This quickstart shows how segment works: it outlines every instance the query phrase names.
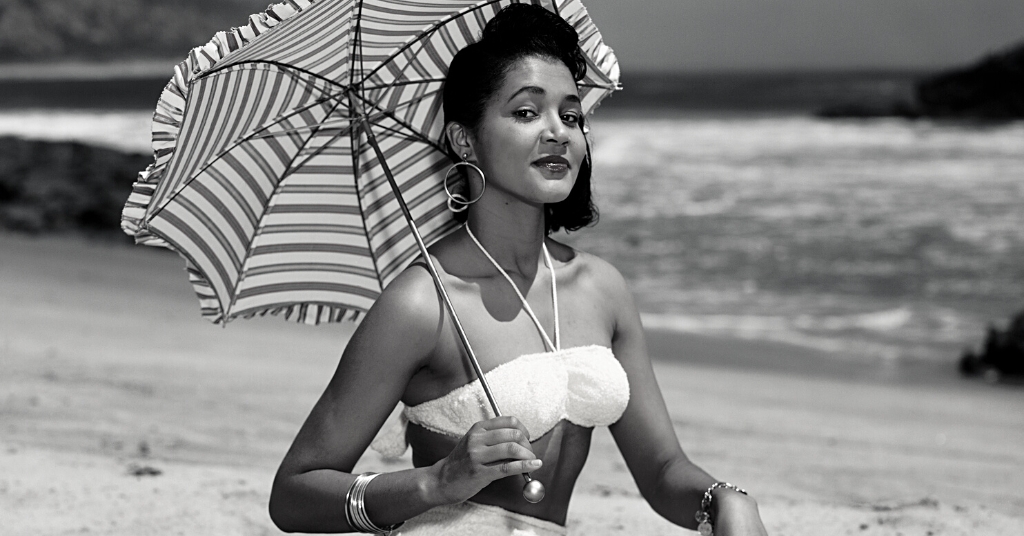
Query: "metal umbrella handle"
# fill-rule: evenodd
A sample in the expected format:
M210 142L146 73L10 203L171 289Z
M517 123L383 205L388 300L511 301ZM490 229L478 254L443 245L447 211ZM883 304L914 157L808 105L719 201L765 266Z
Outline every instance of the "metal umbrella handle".
M490 405L496 417L501 417L501 413L490 388L452 303L428 252L412 216L397 184L364 114L360 113L358 119L395 195L395 197L406 220L438 292L441 296L445 307L452 319L459 337L466 351L470 362L479 380ZM538 503L545 497L545 488L541 482L532 478L529 473L523 473L526 483L523 489L524 499L531 503ZM350 92L350 100L354 105L356 100Z

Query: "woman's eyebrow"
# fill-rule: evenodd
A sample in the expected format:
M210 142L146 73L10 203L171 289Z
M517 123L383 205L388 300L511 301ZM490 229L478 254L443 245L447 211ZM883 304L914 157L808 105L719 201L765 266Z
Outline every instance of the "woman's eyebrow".
M536 95L546 95L546 90L538 86L524 86L511 95L507 102L510 102L520 94L525 92ZM578 95L573 94L569 94L563 99L571 102L581 104L581 100Z

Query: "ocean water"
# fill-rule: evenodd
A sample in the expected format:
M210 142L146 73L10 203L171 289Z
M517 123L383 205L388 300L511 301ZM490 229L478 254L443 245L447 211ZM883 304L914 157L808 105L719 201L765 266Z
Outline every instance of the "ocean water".
M13 135L33 139L53 141L72 140L117 149L121 151L152 154L151 137L152 111L116 110L34 109L23 110L0 110L0 136Z
M981 343L987 323L1003 324L1012 312L1024 308L1024 122L984 126L895 119L825 120L801 114L675 114L637 119L619 113L593 121L596 199L602 214L599 226L581 232L572 242L611 261L631 280L647 327L795 343L850 356L952 360L966 347Z
M1011 313L1024 307L1024 123L977 125L893 119L823 120L801 112L631 112L620 108L600 111L593 121L596 199L601 211L600 224L565 239L614 263L631 283L647 327L695 333L780 341L826 350L839 357L882 359L915 358L941 361L955 360L963 348L981 343L987 323L1004 323ZM137 152L148 152L150 111L77 109L51 110L0 110L0 133L47 139L73 139Z

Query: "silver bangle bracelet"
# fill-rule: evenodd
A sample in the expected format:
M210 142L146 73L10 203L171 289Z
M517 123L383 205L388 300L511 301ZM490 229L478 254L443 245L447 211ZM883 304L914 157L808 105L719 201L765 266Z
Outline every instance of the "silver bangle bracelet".
M712 501L712 492L716 489L721 488L730 489L741 493L747 495L745 490L727 482L714 482L705 492L701 504L701 509L697 511L695 517L698 524L698 530L701 536L713 536L713 522L712 524L710 509Z
M369 472L358 475L346 494L345 505L345 518L350 527L362 533L379 534L388 535L404 523L400 523L386 527L379 527L369 519L365 506L365 491L369 483L380 474Z

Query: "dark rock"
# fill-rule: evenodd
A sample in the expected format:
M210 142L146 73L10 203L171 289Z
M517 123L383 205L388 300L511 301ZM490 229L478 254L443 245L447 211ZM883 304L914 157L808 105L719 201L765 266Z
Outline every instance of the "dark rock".
M922 114L929 117L993 119L1024 119L1024 43L1007 51L991 55L972 66L939 74L921 81L918 85L917 98Z
M161 469L146 465L142 465L131 463L128 467L127 471L129 475L139 477L153 476L153 477L162 475L163 471Z
M971 66L930 75L922 76L917 80L911 98L868 99L862 98L821 108L814 114L820 117L833 118L864 118L887 117L953 119L993 121L1024 119L1024 42L1006 51L988 56Z
M0 137L0 228L36 233L70 231L82 231L105 234L120 234L120 213L139 171L145 168L153 159L148 155L124 153L116 150L70 142L31 141L13 137Z
M1011 321L1008 327L1004 330L1000 330L993 326L988 327L985 341L979 354L969 350L962 355L959 366L961 374L968 376L984 376L989 378L1010 377L1024 377L1024 311L1020 311Z

